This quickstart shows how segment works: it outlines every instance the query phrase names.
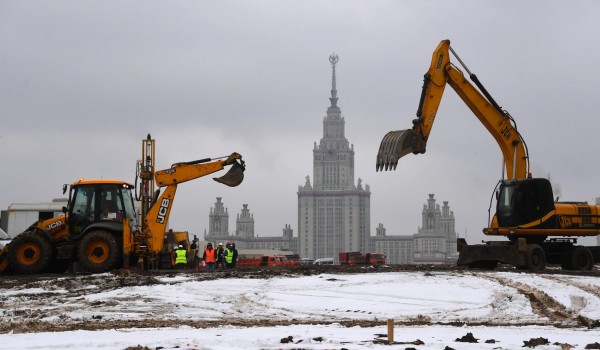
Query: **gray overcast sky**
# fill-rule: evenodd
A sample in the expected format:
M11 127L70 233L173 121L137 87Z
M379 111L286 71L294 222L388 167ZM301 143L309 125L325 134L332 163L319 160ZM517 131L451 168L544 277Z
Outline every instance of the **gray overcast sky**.
M502 170L500 148L453 91L447 88L425 155L403 157L396 172L375 173L375 159L381 138L389 130L409 128L416 112L424 73L440 40L450 38L453 47L499 103L513 115L529 147L534 176L549 176L560 189L561 199L593 202L600 194L597 144L600 123L597 106L600 95L600 22L600 1L529 1L375 1L245 0L193 1L0 1L0 165L0 208L6 209L10 203L42 202L61 196L61 185L81 178L116 178L134 182L135 161L141 157L141 141L149 132L157 141L157 166L164 169L176 162L241 153L247 162L246 181L236 188L225 187L207 177L180 185L170 221L171 227L201 235L208 226L208 213L219 195L230 213L230 231L235 230L235 217L246 203L254 217L258 236L280 235L285 224L290 224L297 235L297 189L312 172L312 145L320 140L331 87L330 53L338 53L337 86L340 106L346 121L346 136L355 149L355 177L371 187L371 235L380 221L390 234L413 234L421 223L421 210L430 192L442 203L447 200L456 217L456 231L473 243L485 237L479 232L487 224L489 199Z

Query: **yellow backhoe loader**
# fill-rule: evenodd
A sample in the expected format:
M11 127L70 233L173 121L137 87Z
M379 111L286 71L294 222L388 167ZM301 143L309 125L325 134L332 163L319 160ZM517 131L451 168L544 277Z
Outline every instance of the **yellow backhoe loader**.
M391 131L383 137L376 160L376 171L396 169L398 160L405 155L425 153L427 143L446 84L450 85L497 142L503 155L504 177L498 182L496 212L489 226L483 230L484 234L506 236L509 242L488 242L484 244L468 245L464 239L458 239L457 246L459 253L458 264L484 268L495 268L499 262L536 271L544 269L546 262L560 264L563 269L587 270L600 260L600 248L576 245L578 236L597 236L600 232L600 207L583 202L555 202L550 181L544 178L532 178L529 169L529 158L527 146L512 116L498 105L476 76L470 72L452 48L449 40L443 40L434 51L430 67L425 76L417 116L411 129ZM465 76L450 60L450 51L457 58L477 87L473 86Z
M178 184L211 174L231 166L225 175L213 180L232 187L239 185L243 180L245 165L240 154L234 153L228 156L214 159L208 158L195 161L174 164L168 169L154 171L154 141L149 135L143 142L143 160L138 163L138 173L141 179L142 197L141 218L136 214L133 189L135 185L119 180L109 180L105 179L87 180L82 179L71 184L63 186L63 193L69 190L68 206L63 207L63 215L32 224L26 231L18 235L0 251L0 270L23 274L66 271L75 261L85 270L91 272L105 272L119 267L138 266L138 261L143 261L145 266L150 266L156 261L165 241L165 232ZM165 190L153 192L154 182Z

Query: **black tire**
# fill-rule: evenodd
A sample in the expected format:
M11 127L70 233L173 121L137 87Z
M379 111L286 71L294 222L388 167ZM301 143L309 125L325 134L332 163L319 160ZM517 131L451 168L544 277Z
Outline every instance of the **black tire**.
M527 250L526 256L527 260L527 267L530 271L535 272L541 271L545 269L546 261L545 254L543 250L539 245L535 244L530 244L532 245L528 245Z
M496 269L498 265L498 261L478 261L468 265L469 268L485 270L492 270Z
M45 237L35 232L27 231L14 238L10 244L9 251L9 262L11 267L14 272L22 274L31 274L43 272L48 268L52 260L53 249L49 240Z
M577 246L573 251L570 258L570 265L571 269L576 270L591 270L594 264L593 255L589 249L582 246Z
M78 259L82 267L87 271L96 273L109 271L115 268L119 255L118 244L114 235L108 232L100 230L92 231L84 235L79 244L77 250Z

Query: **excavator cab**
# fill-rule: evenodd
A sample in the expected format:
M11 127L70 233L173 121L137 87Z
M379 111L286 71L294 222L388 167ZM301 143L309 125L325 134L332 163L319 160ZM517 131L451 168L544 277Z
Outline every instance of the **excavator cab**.
M122 182L110 180L95 180L85 181L85 180L73 185L71 189L69 212L69 229L72 237L78 237L91 229L104 229L110 231L120 232L122 228L123 219L127 217L134 228L137 224L137 220L133 202L133 197L131 191L132 186Z
M123 240L124 230L124 222L129 222L129 231L133 230L138 224L137 217L133 202L132 185L118 180L81 180L72 185L71 189L67 220L71 244L57 250L59 258L71 260L76 253L77 259L84 269L91 272L101 272L108 271L117 266L121 255L119 246Z
M554 209L554 202L552 188L549 180L542 178L533 178L527 179L502 181L498 195L496 216L500 227L516 227L526 225L539 220Z

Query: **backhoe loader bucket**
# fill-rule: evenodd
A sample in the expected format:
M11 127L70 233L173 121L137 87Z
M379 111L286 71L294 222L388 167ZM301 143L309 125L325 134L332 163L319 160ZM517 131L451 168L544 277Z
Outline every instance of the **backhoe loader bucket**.
M401 130L391 131L386 134L381 142L376 161L376 171L391 170L395 170L399 159L409 153L424 153L425 149L425 144L417 134L411 129Z
M235 187L239 185L243 181L244 177L245 166L242 165L235 161L234 162L229 170L226 174L219 178L213 178L213 180L231 187Z

